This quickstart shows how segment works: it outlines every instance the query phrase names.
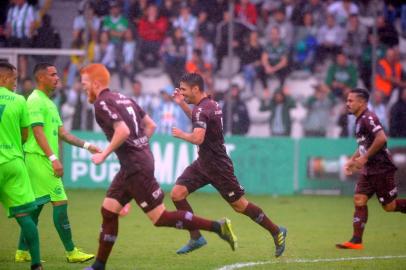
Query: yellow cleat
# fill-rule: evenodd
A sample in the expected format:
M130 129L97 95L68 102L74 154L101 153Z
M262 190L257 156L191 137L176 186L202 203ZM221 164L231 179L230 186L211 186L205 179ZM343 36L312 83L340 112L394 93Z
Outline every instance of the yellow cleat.
M92 254L88 254L83 252L77 248L75 247L72 251L66 252L65 251L67 260L70 263L80 263L85 262L94 258L95 256Z
M230 247L234 252L237 247L237 238L234 233L232 229L231 221L229 219L225 218L223 220L222 218L219 222L221 226L221 230L220 237L224 240L229 243Z
M15 256L15 262L20 263L26 262L30 262L31 260L31 256L29 252L24 250L17 250Z

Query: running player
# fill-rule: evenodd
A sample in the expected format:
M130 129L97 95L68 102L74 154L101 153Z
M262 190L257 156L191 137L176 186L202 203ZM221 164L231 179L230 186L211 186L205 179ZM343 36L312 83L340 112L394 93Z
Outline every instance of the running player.
M380 122L376 115L367 108L369 97L369 92L364 89L357 88L350 91L346 103L348 112L356 116L356 129L355 134L358 145L358 148L352 157L345 165L345 172L349 175L360 170L360 175L355 190L354 201L355 209L353 221L353 235L350 241L335 245L337 248L346 249L363 249L362 238L364 230L368 217L368 211L367 202L375 192L379 201L385 211L406 213L406 199L397 199L397 189L394 179L395 172L397 169L392 160L391 155L387 148L387 138Z
M192 212L194 212L185 198L191 193L208 184L212 184L235 211L246 215L270 232L274 240L275 246L275 257L281 256L285 248L285 239L288 231L283 227L279 227L270 220L260 208L247 200L244 196L244 191L234 174L233 164L227 153L224 145L222 111L218 104L209 97L204 91L204 84L201 76L194 73L187 73L180 79L180 88L175 91L174 96L175 101L192 121L193 129L192 133L187 133L175 127L172 131L173 136L199 146L198 155L198 159L185 169L183 173L178 179L172 191L172 199L177 209ZM192 251L205 245L207 240L196 230L190 232L191 239L187 244L177 251L178 254L182 254ZM194 104L193 111L187 104Z
M10 218L15 217L26 240L32 264L31 269L39 270L43 269L40 260L40 252L38 232L35 224L30 216L30 212L34 211L37 207L25 164L24 164L22 143L27 139L29 122L26 101L23 97L14 93L17 78L16 69L13 65L4 62L0 62L0 163L0 201L5 208Z
M50 98L57 87L59 79L55 66L47 63L40 63L35 66L34 71L34 75L37 83L37 87L28 98L27 103L31 127L28 139L24 147L26 154L25 159L27 168L38 206L37 210L32 213L33 220L37 225L39 216L44 204L51 202L53 206L53 219L55 227L64 246L67 260L69 263L82 262L92 259L95 255L83 253L73 244L70 224L67 213L67 197L62 183L63 167L58 158L59 154L59 139L76 146L86 148L93 154L100 150L95 146L79 139L66 131L60 118L57 107ZM30 260L24 240L21 234L15 259L18 263Z
M96 120L110 142L103 152L92 155L92 162L97 165L103 163L112 152L116 153L121 166L120 170L113 180L108 190L101 209L103 221L99 239L99 246L96 260L91 267L86 268L86 270L104 270L108 258L118 234L118 217L121 210L133 198L155 226L170 227L193 230L200 229L217 233L221 238L228 242L234 251L236 243L236 238L231 228L231 223L227 218L216 222L198 217L187 211L178 211L170 212L166 210L163 202L164 194L154 176L154 160L149 144L149 138L153 135L156 125L150 117L137 105L135 101L117 92L110 91L108 87L111 75L103 64L90 64L81 70L81 82L88 95L88 101L94 105L95 109Z

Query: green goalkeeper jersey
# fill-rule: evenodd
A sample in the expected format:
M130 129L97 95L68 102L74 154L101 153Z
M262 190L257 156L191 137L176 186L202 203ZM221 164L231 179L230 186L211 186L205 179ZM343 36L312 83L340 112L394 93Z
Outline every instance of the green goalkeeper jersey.
M9 90L3 87L0 87L0 164L6 163L16 158L23 158L22 140L21 133L21 128L28 127L29 125L29 121L26 102L23 96L16 94Z
M58 131L60 126L62 126L62 122L57 108L53 101L43 92L35 88L32 94L28 98L27 103L29 118L29 122L32 127L39 126L43 126L43 130L48 143L53 153L58 157L59 153L59 142ZM34 153L42 155L46 155L45 154L37 142L32 131L30 127L28 139L24 147L24 151L28 153Z

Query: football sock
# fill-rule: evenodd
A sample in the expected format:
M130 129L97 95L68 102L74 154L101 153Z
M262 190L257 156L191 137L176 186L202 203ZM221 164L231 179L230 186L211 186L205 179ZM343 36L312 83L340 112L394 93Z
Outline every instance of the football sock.
M189 213L193 213L193 209L192 208L186 199L182 199L184 200L177 201L173 201L174 205L175 205L176 209L191 212ZM191 238L196 240L197 239L201 237L201 235L200 231L196 230L191 230L193 231L189 231L190 235Z
M102 262L97 259L96 259L94 263L92 264L92 268L95 270L104 270L105 268L105 263Z
M32 265L40 264L40 250L38 233L36 225L33 220L31 216L27 215L27 216L16 217L16 219L21 228L21 232L24 236L25 242L29 250L31 257L31 261Z
M279 227L272 222L263 212L263 210L254 204L253 203L249 203L243 213L245 215L249 217L254 221L270 232L273 236L276 236L279 232Z
M41 212L43 208L43 205L38 205L36 210L35 210L30 214L33 221L36 226L38 223L38 219ZM21 230L21 232L20 233L18 247L19 250L28 250L28 248L27 244L26 244L24 239L24 235Z
M396 202L396 206L395 211L403 213L406 213L406 199L397 199Z
M54 225L57 231L66 251L71 251L74 249L74 245L72 240L72 236L71 229L67 213L67 204L62 204L64 205L53 206L53 217Z
M179 211L168 212L170 211L164 211L158 220L155 224L155 226L174 227L178 229L182 229L195 230L200 229L220 233L221 227L219 223L215 221L211 221L203 218L198 217L187 211L177 210Z
M364 229L368 219L368 208L365 204L365 206L355 206L355 210L353 218L353 236L351 240L350 241L354 243L362 243L362 238Z
M94 269L104 269L100 268L100 264L106 264L108 258L110 254L116 240L118 233L118 214L112 212L102 207L101 211L103 220L99 237L99 246L97 255L97 259L95 263L99 264L98 268Z

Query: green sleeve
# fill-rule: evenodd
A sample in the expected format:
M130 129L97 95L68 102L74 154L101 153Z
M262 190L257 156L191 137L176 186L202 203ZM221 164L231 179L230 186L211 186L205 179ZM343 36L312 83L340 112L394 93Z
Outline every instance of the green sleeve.
M331 87L331 86L333 82L334 76L335 66L333 65L329 67L328 72L327 74L325 83L329 86Z
M41 101L41 100L34 98L30 99L28 99L27 103L29 118L29 122L31 126L39 125L43 125L45 120L44 121L43 109L43 105Z
M20 127L28 127L30 124L26 100L21 96L19 98L21 106L21 114L20 123Z

